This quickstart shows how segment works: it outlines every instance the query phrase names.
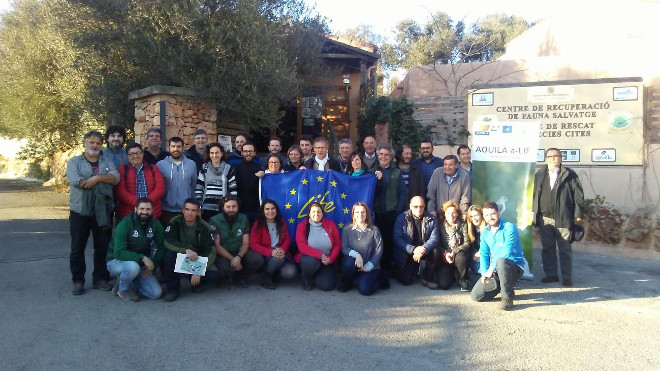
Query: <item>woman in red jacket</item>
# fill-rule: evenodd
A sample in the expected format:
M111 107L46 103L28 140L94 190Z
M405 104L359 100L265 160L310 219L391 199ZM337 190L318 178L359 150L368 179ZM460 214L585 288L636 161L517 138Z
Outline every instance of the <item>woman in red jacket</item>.
M117 199L117 203L116 214L117 220L133 212L137 200L141 197L147 197L153 202L153 218L159 218L162 212L161 204L161 200L165 193L165 184L163 176L157 167L144 161L144 153L140 144L136 143L129 143L126 148L129 164L121 166L118 170L120 177L120 181L115 187L115 192Z
M339 255L341 247L341 241L337 226L332 220L324 219L322 205L317 202L313 202L309 208L309 219L304 220L297 226L296 237L296 241L299 251L296 258L300 265L303 281L303 289L307 291L312 290L315 285L325 291L334 290L336 269L334 264Z
M250 232L250 249L264 256L264 262L265 270L261 282L261 286L268 289L275 289L276 286L272 279L275 274L279 273L280 278L287 279L291 279L295 277L297 272L297 268L291 256L288 251L291 245L291 241L285 220L281 216L277 203L270 199L263 201L260 211L254 223Z

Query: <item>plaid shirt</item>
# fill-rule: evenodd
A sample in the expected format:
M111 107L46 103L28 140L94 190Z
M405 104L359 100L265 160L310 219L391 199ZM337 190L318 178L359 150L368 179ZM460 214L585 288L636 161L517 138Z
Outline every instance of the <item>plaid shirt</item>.
M136 189L137 197L140 198L144 197L148 197L148 193L146 181L145 176L145 172L144 165L142 165L139 169L135 168L136 167L132 165L130 165L134 167L136 173Z

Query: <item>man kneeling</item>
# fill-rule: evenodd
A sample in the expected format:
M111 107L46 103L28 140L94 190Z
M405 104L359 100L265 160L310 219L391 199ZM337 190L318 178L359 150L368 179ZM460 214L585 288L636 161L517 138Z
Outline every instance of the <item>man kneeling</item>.
M488 200L482 205L483 216L487 226L483 229L480 239L480 272L482 276L472 289L471 296L476 301L492 300L501 290L501 299L500 310L511 310L513 303L515 282L520 279L523 273L524 259L517 227L511 223L500 219L497 203ZM495 280L496 285L492 290L486 291L487 280Z
M185 254L193 261L197 260L200 256L208 258L205 276L190 274L190 284L194 293L202 292L202 285L207 284L212 284L217 281L219 274L213 263L216 257L212 229L210 225L201 219L199 201L193 198L184 200L182 214L171 219L165 231L165 251L164 261L167 277L167 285L168 293L164 296L164 301L174 301L178 298L180 291L180 277L185 275L174 272L177 253Z
M106 257L106 266L111 275L118 277L117 281L112 290L113 294L117 295L126 301L138 301L139 297L136 292L150 299L158 299L162 293L161 286L153 275L154 270L159 266L164 250L164 232L160 222L152 217L153 205L149 198L144 197L137 200L134 212L125 217L118 223Z

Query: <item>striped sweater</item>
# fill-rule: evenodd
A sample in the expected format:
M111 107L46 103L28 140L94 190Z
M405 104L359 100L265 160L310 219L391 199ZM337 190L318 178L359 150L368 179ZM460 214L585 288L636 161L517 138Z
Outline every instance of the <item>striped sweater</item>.
M236 195L237 191L235 172L232 166L223 161L218 168L212 166L210 162L203 164L198 176L195 192L195 197L202 202L202 209L205 210L219 211L219 202L221 198L229 194Z

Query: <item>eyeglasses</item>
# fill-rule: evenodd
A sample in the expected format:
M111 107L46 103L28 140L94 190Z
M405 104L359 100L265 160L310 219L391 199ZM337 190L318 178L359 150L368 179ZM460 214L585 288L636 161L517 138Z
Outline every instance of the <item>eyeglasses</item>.
M557 158L561 157L561 155L547 155L546 158Z
M135 152L127 153L127 155L132 157L136 157L143 154L143 151L138 151L140 152Z
M431 147L420 147L420 150L430 150L433 148Z
M242 150L243 153L253 153L256 151L252 150Z

